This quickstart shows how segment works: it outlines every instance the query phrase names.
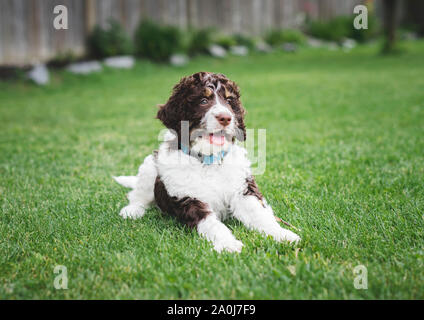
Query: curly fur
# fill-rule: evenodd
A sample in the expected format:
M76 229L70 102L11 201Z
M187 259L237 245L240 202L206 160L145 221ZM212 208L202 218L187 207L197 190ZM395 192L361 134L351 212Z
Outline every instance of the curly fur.
M204 72L200 72L184 78L175 86L169 100L158 109L157 117L170 131L167 137L174 137L163 142L156 153L147 157L141 166L137 177L128 177L122 176L115 178L120 184L134 189L128 194L130 204L123 208L120 214L125 218L138 218L144 215L146 208L155 203L163 213L172 215L190 227L196 228L200 235L211 241L215 250L220 251L240 252L243 245L222 222L230 216L239 220L247 227L271 236L277 241L299 242L300 238L291 231L281 228L274 216L273 211L260 192L251 172L246 150L235 143L235 137L242 141L247 137L244 122L245 111L241 103L239 89L237 85L223 75ZM199 152L205 152L209 144L225 150L227 154L219 164L206 165L197 158L181 150L184 134L182 121L188 121L189 141L190 148ZM225 138L225 143L216 145L211 139L217 132ZM220 122L221 114L225 114L229 122Z

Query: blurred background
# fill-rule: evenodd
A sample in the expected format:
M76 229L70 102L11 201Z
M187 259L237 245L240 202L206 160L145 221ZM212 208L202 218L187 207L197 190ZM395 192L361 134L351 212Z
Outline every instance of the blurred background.
M409 32L406 36L416 37L424 34L424 2L417 0L397 1L393 0L262 0L6 0L0 0L0 66L22 66L51 61L64 64L83 57L103 58L108 56L134 53L155 60L167 60L175 52L192 55L198 52L209 51L212 41L226 49L233 45L256 45L258 49L267 50L267 45L303 42L297 31L312 37L339 44L344 40L366 41L385 29L393 34L395 26ZM358 4L365 4L369 10L369 28L367 32L354 32L352 27L353 9ZM53 21L56 16L53 12L56 5L64 5L68 10L68 30L56 30L53 26ZM152 46L164 51L160 57L151 57L147 45L139 42L153 42ZM166 30L158 30L155 25L172 26ZM194 30L203 30L203 33L195 34ZM225 35L239 35L231 39ZM261 36L265 45L258 43ZM148 21L152 24L145 24L143 34L143 23ZM286 34L277 32L286 29ZM215 32L205 32L211 28ZM108 33L100 31L112 30Z

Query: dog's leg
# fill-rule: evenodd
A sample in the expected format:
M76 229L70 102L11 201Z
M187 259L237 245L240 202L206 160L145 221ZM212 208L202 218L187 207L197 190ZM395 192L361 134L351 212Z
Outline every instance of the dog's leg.
M242 222L247 227L273 237L277 241L297 242L301 240L299 236L289 230L282 228L275 219L272 209L265 201L261 201L257 197L250 195L244 195L238 197L233 203L233 207L234 217Z
M220 252L224 250L231 252L240 252L243 244L235 238L229 229L218 219L216 215L207 204L197 199L188 197L179 198L170 196L162 180L157 176L154 190L155 194L156 203L161 210L163 212L174 216L183 223L190 227L196 228L199 234L208 240L211 241L216 251Z
M207 239L207 240L211 241L216 251L220 252L224 250L231 252L241 252L243 244L238 240L234 236L230 230L220 221L218 219L215 214L211 213L198 223L197 227L198 233Z
M142 217L144 214L146 209L153 203L154 199L154 186L157 174L156 166L152 155L147 156L143 163L139 168L139 171L137 175L137 180L134 189L128 193L129 204L121 209L120 214L123 218L130 218L134 219Z

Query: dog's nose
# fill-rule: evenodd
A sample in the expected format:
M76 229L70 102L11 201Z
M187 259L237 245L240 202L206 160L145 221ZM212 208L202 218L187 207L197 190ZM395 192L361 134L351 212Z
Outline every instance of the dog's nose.
M216 118L221 125L223 126L227 126L231 121L231 116L225 113L221 113L217 115L216 114Z

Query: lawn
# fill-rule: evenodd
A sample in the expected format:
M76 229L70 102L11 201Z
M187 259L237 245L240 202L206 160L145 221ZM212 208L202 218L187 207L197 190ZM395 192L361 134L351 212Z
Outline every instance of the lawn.
M110 69L98 74L78 76L61 71L54 72L52 84L42 88L20 81L0 82L0 299L352 299L424 299L424 41L405 44L406 51L400 55L381 57L375 45L354 48L351 52L304 49L295 54L281 52L220 60L204 57L197 58L181 69L140 61L133 70L118 71ZM126 203L126 190L112 180L111 175L135 174L140 163L158 144L158 134L162 127L155 118L156 104L165 102L173 85L183 76L202 70L224 73L240 85L249 128L267 130L267 165L265 173L256 177L260 188L274 208L276 214L301 229L302 242L298 250L246 229L232 219L227 223L244 246L241 254L216 254L209 243L193 231L152 209L140 220L124 220L117 213ZM368 270L368 289L355 290L353 268L363 264ZM68 290L56 290L54 284L56 265L66 266L68 274Z

